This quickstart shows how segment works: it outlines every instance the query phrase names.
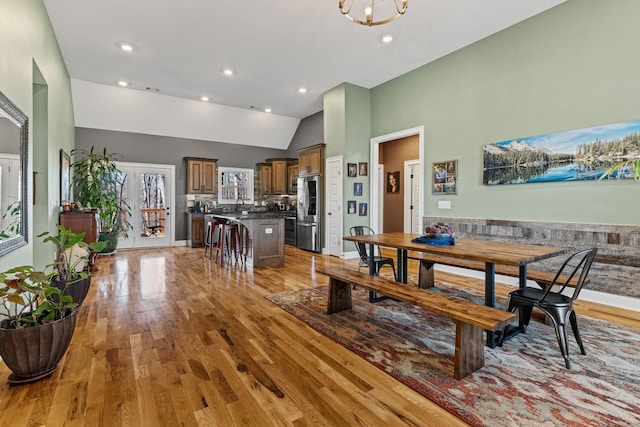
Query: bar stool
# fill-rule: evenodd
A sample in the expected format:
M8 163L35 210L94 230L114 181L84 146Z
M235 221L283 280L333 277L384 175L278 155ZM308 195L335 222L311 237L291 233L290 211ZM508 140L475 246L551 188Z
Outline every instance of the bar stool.
M209 258L212 259L213 253L213 246L218 246L219 240L214 243L215 229L223 222L212 220L207 222L207 226L206 229L204 246L205 246L204 256L206 257L207 253L207 249L209 252Z
M219 224L216 251L216 262L218 261L218 257L220 257L220 265L224 265L224 256L233 256L237 263L238 260L238 249L241 248L241 243L238 228L238 224L234 224L226 222Z

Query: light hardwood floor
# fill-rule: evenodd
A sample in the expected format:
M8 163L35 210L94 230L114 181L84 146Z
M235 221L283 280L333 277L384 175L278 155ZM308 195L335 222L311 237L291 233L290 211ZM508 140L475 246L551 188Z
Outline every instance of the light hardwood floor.
M316 266L348 264L356 267L356 262L310 253L287 246L285 267L247 270L230 266L221 267L203 257L203 249L180 248L121 251L113 256L101 257L88 298L80 312L74 337L68 353L51 378L29 385L10 387L4 381L10 373L3 363L0 367L0 426L258 426L357 425L462 426L466 424L349 351L308 327L264 298L268 294L327 283L326 278L315 273ZM580 311L589 315L640 327L639 313L611 309L593 304L580 304ZM481 286L480 281L442 273L438 278L473 287Z

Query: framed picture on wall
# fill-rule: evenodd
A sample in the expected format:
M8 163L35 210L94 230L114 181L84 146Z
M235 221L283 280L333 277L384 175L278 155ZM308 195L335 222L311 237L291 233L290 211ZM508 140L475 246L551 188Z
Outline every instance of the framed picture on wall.
M357 164L355 163L348 163L348 177L356 177L357 175Z
M386 187L386 191L389 193L398 193L400 190L400 171L394 171L390 172L387 172Z
M358 183L354 183L354 196L362 196L363 192L363 183L356 182Z
M432 194L436 195L439 194L457 194L457 160L450 160L452 161L437 162L433 164L433 183Z
M360 203L359 206L359 216L367 216L367 203Z
M354 200L349 200L348 203L348 214L355 214L356 212L356 201Z
M362 176L367 176L368 174L368 163L366 162L360 162L359 165L359 175Z

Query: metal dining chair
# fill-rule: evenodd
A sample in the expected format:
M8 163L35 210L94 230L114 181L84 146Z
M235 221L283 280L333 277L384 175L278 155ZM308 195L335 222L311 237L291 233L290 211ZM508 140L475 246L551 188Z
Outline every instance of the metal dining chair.
M369 254L367 250L367 244L358 242L354 242L360 258L358 269L360 272L360 268L365 265L369 267L372 262L374 265L374 270L376 275L378 275L381 268L385 265L389 265L393 269L394 279L397 279L395 264L393 258L388 257L384 257L380 255L375 255L376 250L380 254L379 247L374 246L374 254ZM364 226L355 226L350 228L350 234L353 236L369 234L376 234L370 227Z
M525 287L511 292L508 297L507 310L512 312L519 308L520 325L525 329L530 320L533 308L535 307L543 311L553 322L560 349L565 360L566 369L570 369L569 351L566 328L566 323L570 323L576 340L582 354L586 354L583 345L578 328L576 316L572 303L577 299L586 279L596 254L597 247L576 252L565 260L550 286L544 289L529 287ZM571 295L565 295L563 292L575 277L579 278ZM501 336L505 336L506 329ZM563 275L565 271L570 274ZM560 277L564 277L561 281Z

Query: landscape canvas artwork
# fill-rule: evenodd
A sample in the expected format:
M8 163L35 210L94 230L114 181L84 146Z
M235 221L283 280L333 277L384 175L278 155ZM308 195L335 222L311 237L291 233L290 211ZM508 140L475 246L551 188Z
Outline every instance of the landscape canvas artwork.
M506 141L484 145L484 161L483 184L488 185L587 180L596 180L602 177L610 168L621 163L640 159L640 120L624 122ZM606 179L633 178L633 167L628 165L617 168L612 174L606 175Z

